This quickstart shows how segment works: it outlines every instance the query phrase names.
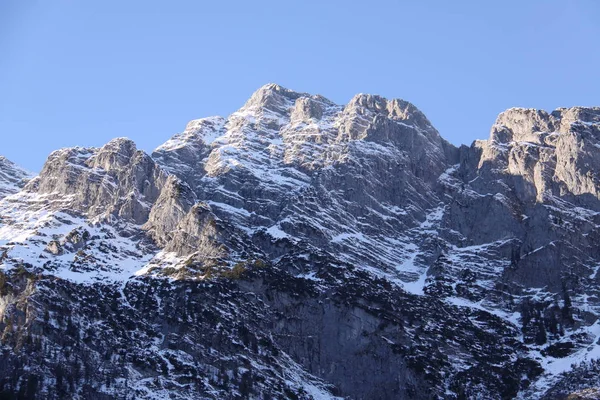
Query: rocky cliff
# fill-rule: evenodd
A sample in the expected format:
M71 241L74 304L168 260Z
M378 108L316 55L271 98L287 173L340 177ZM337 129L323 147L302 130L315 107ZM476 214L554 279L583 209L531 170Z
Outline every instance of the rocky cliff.
M576 378L582 374L593 375L600 352L598 269L600 262L600 206L597 171L600 158L600 108L559 109L553 112L513 108L499 115L488 139L458 148L446 142L417 107L403 100L360 94L342 107L319 95L302 94L271 83L257 90L241 109L226 118L213 117L195 120L148 156L127 139L116 139L101 148L67 148L51 153L40 174L19 190L26 176L13 167L0 169L0 177L13 185L9 195L0 201L0 333L4 363L0 363L0 393L11 398L149 398L431 399L559 398L591 390L597 380Z
M0 156L0 199L17 192L26 184L28 180L32 178L33 174L19 167L9 160L2 156Z

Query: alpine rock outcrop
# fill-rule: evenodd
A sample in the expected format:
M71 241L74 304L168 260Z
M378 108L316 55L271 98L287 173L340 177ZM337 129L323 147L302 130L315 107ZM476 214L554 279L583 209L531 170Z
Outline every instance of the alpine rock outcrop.
M342 107L319 95L302 94L271 83L257 90L243 107L229 116L195 120L149 155L122 137L99 148L70 148L53 152L36 178L0 159L0 345L0 393L9 397L111 399L121 398L460 399L552 399L595 392L600 346L600 295L598 288L600 257L600 108L565 108L551 112L514 108L500 114L487 139L458 148L444 140L421 111L406 101L359 93Z
M2 156L0 156L0 199L8 195L13 194L19 191L21 187L25 185L28 180L33 177L31 173L19 167L9 160Z

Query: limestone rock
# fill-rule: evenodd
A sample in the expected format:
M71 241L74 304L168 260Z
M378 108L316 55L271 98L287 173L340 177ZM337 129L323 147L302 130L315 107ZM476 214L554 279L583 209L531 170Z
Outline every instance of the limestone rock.
M83 213L90 218L106 219L116 217L139 224L146 222L152 205L158 197L162 186L167 176L147 154L136 149L135 145L130 139L115 139L99 149L73 148L58 150L50 155L38 177L31 180L23 190L29 192L67 200L70 210Z
M21 189L33 176L33 174L18 166L3 156L0 156L0 199L4 197L15 193Z
M55 240L49 242L45 250L50 253L54 255L59 255L63 254L63 249L59 242Z
M600 352L597 341L600 312L600 202L599 195L600 107L561 108L552 112L517 108L500 113L487 139L458 148L445 141L420 110L407 101L359 93L344 106L323 98L270 84L259 89L239 110L228 116L196 119L148 157L127 139L116 139L99 149L66 148L51 154L41 173L22 190L0 200L0 335L4 351L0 371L0 390L15 398L28 388L39 387L46 398L226 398L233 393L241 398L405 399L454 398L553 398L580 392L597 383L597 363L588 361Z

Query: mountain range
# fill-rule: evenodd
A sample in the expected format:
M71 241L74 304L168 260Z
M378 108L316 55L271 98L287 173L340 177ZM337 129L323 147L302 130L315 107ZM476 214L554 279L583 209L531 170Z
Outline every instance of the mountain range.
M148 155L127 138L116 138L100 148L65 148L51 153L38 176L0 158L0 398L53 399L530 399L600 398L600 275L600 107L560 108L552 112L514 107L499 115L487 139L458 147L444 140L422 112L407 101L365 94L355 95L347 105L338 105L320 95L296 92L270 83L258 89L242 107L228 117L199 118Z

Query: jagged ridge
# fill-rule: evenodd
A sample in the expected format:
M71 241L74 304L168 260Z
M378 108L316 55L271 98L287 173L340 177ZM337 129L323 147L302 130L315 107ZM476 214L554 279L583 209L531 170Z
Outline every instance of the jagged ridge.
M238 325L249 324L249 318L226 318L221 332L245 344L236 350L256 367L243 369L218 361L230 356L232 350L217 346L221 359L196 347L191 351L203 367L190 364L183 353L177 353L176 376L150 382L152 368L123 360L144 383L134 389L139 398L160 390L180 398L237 393L242 396L293 393L298 396L368 398L472 398L535 398L561 390L551 384L574 362L600 353L597 341L599 239L597 167L600 109L579 107L548 112L512 108L499 116L488 139L458 149L445 141L420 111L408 102L361 94L342 107L322 97L295 92L270 83L258 90L242 108L227 118L215 117L190 122L185 131L163 144L149 157L125 139L116 139L100 149L67 149L52 153L42 172L19 193L0 202L0 260L12 283L0 314L5 322L24 312L23 324L42 331L62 329L34 315L49 309L56 290L78 291L69 282L95 283L98 293L115 287L125 308L147 309L153 301L176 301L166 290L157 299L151 288L172 277L188 289L205 294L214 281L222 295L254 299L251 306L229 301L230 315L256 313L255 337L251 340ZM162 331L186 329L186 307L198 300L187 296L168 311L173 319L160 311L153 317ZM251 345L262 337L275 337L273 359L265 364L263 346ZM127 387L101 388L96 377L92 391L110 396L127 395ZM16 344L27 333L9 334L3 321L7 350L17 357ZM99 311L92 318L77 316L78 325L105 323L111 316ZM196 388L181 380L186 367L205 378ZM173 336L158 336L138 326L150 339L162 343L180 340ZM32 357L27 367L40 376L51 374ZM43 288L37 296L23 289L23 267L29 284ZM145 362L157 363L167 353L154 347ZM66 277L65 287L52 285L44 276ZM92 362L68 361L70 368L92 368ZM50 333L43 341L48 349L61 343ZM56 396L66 389L45 385L46 395ZM136 356L149 342L132 343L130 348ZM6 378L3 390L19 390L18 383ZM109 367L111 377L127 377L126 371ZM12 358L7 371L17 371L22 362ZM141 318L124 314L116 319L121 323ZM294 370L293 386L281 376ZM71 301L97 309L83 297ZM205 311L219 314L220 305L214 303ZM375 370L382 380L363 379ZM314 317L329 314L332 324ZM173 344L175 352L185 352L185 346ZM77 354L96 354L93 346ZM183 334L190 341L196 332ZM351 358L352 370L343 367ZM215 375L210 368L225 371Z

